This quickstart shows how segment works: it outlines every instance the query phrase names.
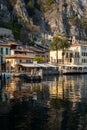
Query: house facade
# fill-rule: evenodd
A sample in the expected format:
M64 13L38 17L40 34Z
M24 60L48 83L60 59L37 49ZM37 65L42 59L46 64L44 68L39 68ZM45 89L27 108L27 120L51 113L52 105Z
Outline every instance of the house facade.
M71 49L73 53L72 56L73 54L72 58L75 58L73 60L73 64L87 65L87 45L85 44L74 44L70 47L70 51Z
M33 57L28 56L26 55L20 54L16 54L14 55L6 56L6 64L7 62L6 66L6 70L9 72L11 72L11 70L22 71L23 69L20 64L24 63L28 63L26 64L33 62Z
M62 64L71 64L82 65L86 65L87 63L87 39L85 38L80 38L76 36L72 36L70 39L70 43L71 45L69 49L64 52L64 56L63 57L63 52L60 50L57 51L59 52L55 51L50 51L50 62L53 64L57 64L55 63Z
M11 45L5 44L0 44L0 63L1 69L0 67L1 72L5 72L6 70L6 61L5 57L9 55L11 55L10 46Z

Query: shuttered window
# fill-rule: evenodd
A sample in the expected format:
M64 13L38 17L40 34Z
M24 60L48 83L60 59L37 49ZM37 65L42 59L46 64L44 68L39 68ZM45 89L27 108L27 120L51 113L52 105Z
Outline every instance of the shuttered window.
M8 55L8 48L6 48L6 55Z

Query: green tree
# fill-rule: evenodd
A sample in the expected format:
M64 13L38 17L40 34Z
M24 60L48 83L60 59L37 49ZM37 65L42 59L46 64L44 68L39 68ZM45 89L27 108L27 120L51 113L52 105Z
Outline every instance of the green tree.
M52 50L56 50L56 54L57 64L58 62L58 50L62 50L62 61L64 64L64 54L66 49L70 47L70 43L69 43L67 38L64 38L62 37L58 34L56 34L53 38L53 40L50 47L51 47Z
M36 61L40 63L42 63L44 61L43 58L39 56L35 56L34 59L34 61Z
M40 39L42 44L46 43L45 42L45 38L41 37L43 38Z
M87 35L87 18L83 18L82 17L81 22L82 29L84 29Z
M60 48L62 51L62 63L64 63L64 55L66 50L70 47L70 43L69 43L67 38L62 38L60 46Z
M53 41L51 43L50 48L51 50L55 50L56 52L56 58L58 64L58 50L60 50L61 40L62 40L60 35L58 34L57 34L53 37Z

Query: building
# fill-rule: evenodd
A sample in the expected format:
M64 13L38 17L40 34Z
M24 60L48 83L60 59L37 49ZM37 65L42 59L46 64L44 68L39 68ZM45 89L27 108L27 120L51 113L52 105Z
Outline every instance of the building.
M70 49L72 52L72 64L78 64L83 65L87 65L87 45L85 44L73 44L70 48Z
M50 51L50 61L52 64L56 64L58 62L60 65L62 62L62 51ZM58 58L58 59L57 60L57 58Z
M85 42L83 45L83 41L81 44L81 42L79 43L73 42L73 43L70 47L69 49L64 52L64 56L62 55L62 51L59 50L58 52L58 56L56 52L57 51L50 51L50 62L54 64L55 63L57 63L57 56L58 58L58 63L61 64L69 64L73 65L71 64L76 65L87 65L87 45Z
M6 70L6 65L5 56L12 54L11 53L10 49L10 45L6 44L0 44L0 61L1 69L0 70L3 72L7 71Z
M42 45L36 44L34 46L24 45L20 44L22 43L18 43L14 41L10 40L6 37L5 39L4 36L2 37L0 37L0 56L1 54L0 59L0 70L3 72L9 72L13 69L14 69L15 64L25 63L28 64L32 62L33 64L33 60L35 56L39 56L42 57L44 62L47 63L49 60L49 49L46 47ZM20 70L19 68L18 70Z
M6 66L6 70L9 72L11 72L11 70L22 71L25 69L19 65L25 63L28 63L26 64L33 62L33 57L28 56L23 54L16 54L14 55L6 56L6 64L7 62Z

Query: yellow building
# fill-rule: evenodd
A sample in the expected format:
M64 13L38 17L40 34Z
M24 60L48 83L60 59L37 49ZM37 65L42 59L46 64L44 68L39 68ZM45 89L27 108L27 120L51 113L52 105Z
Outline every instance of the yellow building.
M10 72L13 69L17 71L22 71L23 69L20 65L20 64L22 64L22 63L30 63L30 62L33 62L33 57L27 56L27 55L23 55L23 54L15 54L16 55L6 56L6 70ZM18 65L19 65L19 66Z

